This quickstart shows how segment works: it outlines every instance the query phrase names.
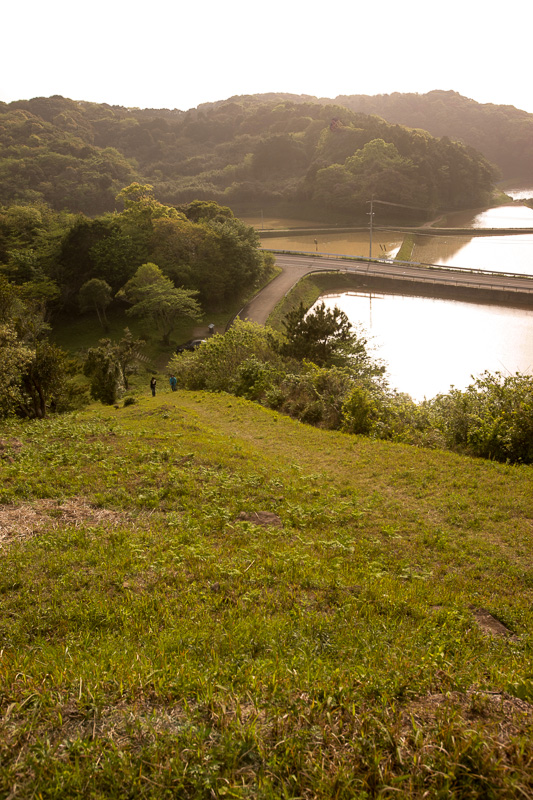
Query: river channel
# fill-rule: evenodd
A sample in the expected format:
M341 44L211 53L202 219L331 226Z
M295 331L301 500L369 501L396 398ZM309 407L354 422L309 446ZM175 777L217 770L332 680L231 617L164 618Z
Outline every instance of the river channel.
M356 293L344 293L324 295L325 304L341 308L353 323L362 325L375 355L386 362L390 386L409 394L418 401L449 390L451 386L463 389L486 370L505 374L518 372L531 374L533 370L533 311L405 295ZM482 237L461 237L433 236L429 228L427 233L416 237L412 260L427 263L533 275L533 235L528 234ZM365 256L369 255L369 233L337 234L333 232L326 234L285 235L263 241L268 248ZM512 205L453 215L442 221L443 227L499 228L533 227L533 210L524 205ZM393 232L374 231L372 249L373 256L395 257L404 237Z

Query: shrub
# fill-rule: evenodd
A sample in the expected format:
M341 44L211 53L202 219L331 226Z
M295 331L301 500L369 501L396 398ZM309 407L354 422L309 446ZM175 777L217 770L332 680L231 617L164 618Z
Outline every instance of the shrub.
M279 410L284 402L285 396L280 386L272 386L265 391L263 400L265 404L270 408L274 410Z
M464 391L454 390L447 395L439 395L432 403L432 409L447 445L452 448L463 450L474 455L501 461L533 463L533 376L519 374L503 376L499 373L491 374L486 372Z
M348 369L338 368L320 368L311 363L304 362L302 366L303 371L299 373L292 372L285 375L278 385L277 391L270 390L267 401L269 405L302 421L329 429L337 429L341 426L343 401L353 384L353 380ZM272 400L277 404L272 406Z
M276 376L276 371L268 364L260 361L255 355L241 362L237 370L233 384L232 393L238 396L241 396L251 400L260 400L270 388Z
M377 417L372 428L372 435L380 439L385 439L428 447L444 447L444 439L435 422L435 416L430 405L425 402L418 404L408 395L400 392L387 390L380 393L376 396L378 411Z
M125 388L122 371L117 356L116 348L109 339L100 340L98 347L89 349L84 366L85 375L91 379L91 394L94 399L109 405L115 404Z
M343 404L342 411L343 429L349 433L358 434L369 434L374 424L378 417L378 406L368 389L356 386L351 389Z
M169 363L168 367L178 378L180 385L187 389L234 392L241 380L250 381L251 370L257 372L258 366L252 367L253 360L259 363L272 365L281 364L282 360L273 350L270 343L271 337L279 336L268 328L254 323L237 319L224 335L218 334L207 340L193 353L185 353L174 356ZM247 367L243 367L243 377L239 378L239 371L243 362L251 362ZM244 377L248 369L248 378Z

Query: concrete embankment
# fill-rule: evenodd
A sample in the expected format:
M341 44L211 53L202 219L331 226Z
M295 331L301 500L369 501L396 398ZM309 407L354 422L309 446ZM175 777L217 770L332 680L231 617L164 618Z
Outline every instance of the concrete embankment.
M309 273L326 272L349 275L353 291L392 293L450 299L520 308L533 308L533 296L527 276L508 276L497 273L485 273L485 277L490 276L490 283L481 279L481 274L470 271L440 269L429 265L403 265L399 262L386 263L353 260L327 259L311 255L277 254L277 262L281 269L280 274L251 300L239 313L240 317L264 324L275 307L297 282ZM524 286L516 285L518 280Z
M373 232L385 232L399 234L418 234L441 236L463 236L467 237L517 235L524 234L533 234L533 228L441 228L424 226L418 227L384 227L374 226ZM256 231L261 239L280 238L287 236L337 234L369 232L368 226L364 227L341 227L280 229L260 230Z
M364 232L368 233L368 226L364 227L335 227L305 228L280 229L258 230L256 231L261 238L278 238L286 236L311 235L337 234L344 233L351 233Z

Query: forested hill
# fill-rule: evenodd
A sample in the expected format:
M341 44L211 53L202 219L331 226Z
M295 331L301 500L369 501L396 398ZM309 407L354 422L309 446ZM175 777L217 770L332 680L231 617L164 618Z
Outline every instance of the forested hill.
M0 104L0 204L45 202L56 208L96 215L115 208L116 193L133 181L153 184L158 201L175 206L197 199L216 200L240 214L275 208L322 217L327 214L338 219L366 220L367 202L372 196L389 202L425 208L429 214L440 208L451 209L481 205L487 201L497 173L478 151L444 137L440 140L421 130L414 130L313 98L271 95L236 98L186 111L126 108L71 100L58 96Z
M463 142L482 152L487 159L498 166L503 178L512 179L520 178L527 179L533 178L533 114L508 105L480 104L453 91L432 91L426 94L398 93L370 96L359 95L339 96L334 101L354 111L378 115L390 122L426 130L436 137L446 136Z
M254 96L256 100L286 100L296 103L318 102L322 104L335 104L359 113L378 116L392 124L398 124L427 131L436 137L448 137L472 147L479 151L497 167L503 179L533 179L533 115L510 105L481 104L454 91L435 90L425 94L411 93L398 93L374 95L339 95L335 98L319 98L302 95L268 93ZM218 104L206 104L203 108ZM231 98L238 101L243 98Z

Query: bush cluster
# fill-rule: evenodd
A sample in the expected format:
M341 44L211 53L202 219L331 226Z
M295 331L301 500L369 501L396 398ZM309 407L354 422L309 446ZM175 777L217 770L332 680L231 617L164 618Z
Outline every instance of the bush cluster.
M533 463L533 377L519 374L512 376L486 373L462 391L454 389L431 400L417 403L408 395L392 390L371 358L367 359L365 369L361 369L361 360L333 366L318 366L311 361L289 358L280 354L281 334L254 323L238 320L225 335L217 335L206 341L197 351L174 356L167 368L176 375L181 386L193 390L221 391L252 400L306 423L323 428L426 447L449 449L466 454L511 463Z
M456 389L431 401L431 408L447 447L475 455L504 462L533 463L533 376L520 374L504 376L500 373L486 372L471 385L462 391Z

